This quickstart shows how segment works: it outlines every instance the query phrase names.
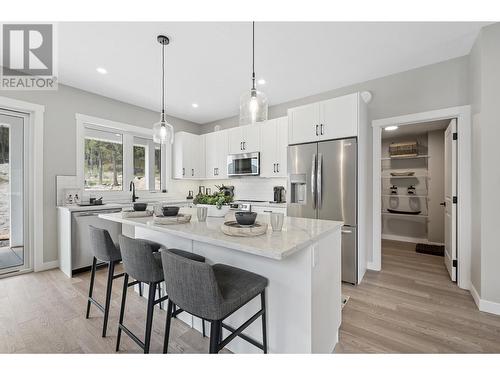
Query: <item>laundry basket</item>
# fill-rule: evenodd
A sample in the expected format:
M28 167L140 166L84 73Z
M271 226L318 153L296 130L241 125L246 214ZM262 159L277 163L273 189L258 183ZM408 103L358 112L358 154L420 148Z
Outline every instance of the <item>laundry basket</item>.
M418 154L418 143L416 142L402 142L398 143L391 143L389 146L389 153L390 157L410 157L417 156Z

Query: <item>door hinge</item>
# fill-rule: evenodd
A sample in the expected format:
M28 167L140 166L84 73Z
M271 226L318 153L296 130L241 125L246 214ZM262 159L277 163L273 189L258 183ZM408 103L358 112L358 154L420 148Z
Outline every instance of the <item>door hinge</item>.
M457 267L457 260L453 260L452 265L453 267Z
M454 132L456 133L453 133L453 138L451 139L456 140L458 139L458 133Z
M453 203L456 204L457 204L458 199L457 196L453 196Z

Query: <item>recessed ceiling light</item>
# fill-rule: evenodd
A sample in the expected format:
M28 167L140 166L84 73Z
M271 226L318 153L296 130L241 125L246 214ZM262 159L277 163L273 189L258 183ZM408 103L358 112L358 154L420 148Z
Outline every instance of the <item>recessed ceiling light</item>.
M266 80L264 79L259 79L258 82L259 85L262 85L266 84Z
M196 103L192 103L192 107L194 108L198 108L200 106Z
M98 67L97 69L96 67L96 71L101 74L104 75L108 73L106 69L102 67Z
M393 131L398 129L398 126L394 126L396 125L392 126L385 127L385 131Z

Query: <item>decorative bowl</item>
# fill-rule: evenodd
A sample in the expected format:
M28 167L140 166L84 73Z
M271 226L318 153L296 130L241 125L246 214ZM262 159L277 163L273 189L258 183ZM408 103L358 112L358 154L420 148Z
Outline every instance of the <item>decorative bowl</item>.
M177 216L178 213L180 209L180 207L174 206L166 206L162 207L163 216Z
M235 217L238 224L243 225L254 225L257 217L257 213L255 212L238 211L236 212L235 213Z
M147 207L147 203L134 203L133 206L134 211L145 211Z

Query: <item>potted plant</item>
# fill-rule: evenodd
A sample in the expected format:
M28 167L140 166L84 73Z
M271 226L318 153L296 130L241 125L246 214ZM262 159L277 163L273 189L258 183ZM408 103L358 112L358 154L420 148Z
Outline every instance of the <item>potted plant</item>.
M211 194L204 194L200 193L194 198L193 203L200 207L208 207L207 216L212 217L224 217L228 212L230 208L229 203L231 203L233 199L231 196L227 195L222 191Z

